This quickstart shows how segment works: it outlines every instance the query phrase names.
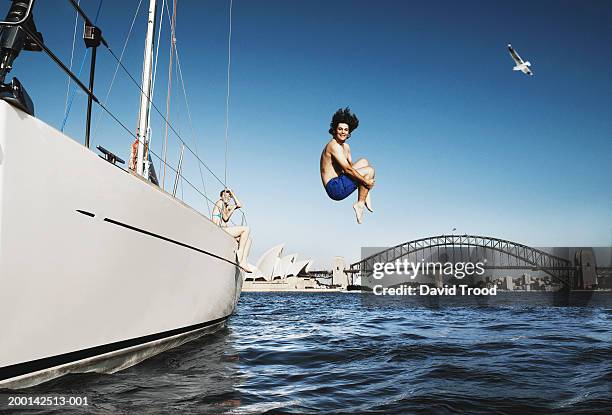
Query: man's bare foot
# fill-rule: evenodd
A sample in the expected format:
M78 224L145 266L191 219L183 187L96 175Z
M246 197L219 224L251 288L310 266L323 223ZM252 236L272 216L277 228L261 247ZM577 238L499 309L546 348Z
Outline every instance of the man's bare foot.
M368 193L365 200L365 206L369 211L373 213L374 212L372 208L371 199L370 193L368 191Z
M356 217L358 224L361 224L363 220L364 206L364 202L357 201L353 206L354 211L355 210Z

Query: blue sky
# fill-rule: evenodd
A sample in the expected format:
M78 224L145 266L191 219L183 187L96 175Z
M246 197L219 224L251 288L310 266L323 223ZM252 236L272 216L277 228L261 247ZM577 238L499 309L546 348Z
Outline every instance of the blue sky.
M451 231L504 238L534 246L611 246L612 240L612 119L610 112L612 57L612 4L608 1L462 1L233 1L232 61L228 181L243 201L254 239L252 262L271 245L286 242L286 252L315 259L315 268L326 267L334 255L345 255L350 262L358 259L361 246L383 246ZM201 157L221 179L224 174L226 74L229 1L178 2L177 42ZM318 164L332 112L349 104L362 122L349 141L355 158L367 157L377 169L377 184L372 194L376 212L366 216L364 225L356 225L351 206L354 198L336 203L327 198L320 181ZM12 73L19 77L36 103L37 116L59 128L64 117L67 79L45 55L23 52ZM65 62L69 63L75 16L67 1L39 2L36 11L37 24L47 43ZM114 52L120 53L139 1L105 1L98 22ZM138 90L120 71L107 105L133 131L136 125ZM101 144L127 159L131 138L104 115L96 128L93 145ZM125 55L125 66L140 80L146 5L144 1ZM165 113L169 33L165 15L155 96L155 104ZM188 143L195 148L178 82L173 80L171 120ZM84 132L85 95L76 93L65 132L81 142ZM103 100L116 65L106 50L100 49L95 91ZM513 71L506 44L511 42L523 58L532 62L533 78ZM159 116L153 115L153 150L160 154L164 128ZM84 51L78 26L74 63L77 72ZM201 186L199 171L187 159L186 177ZM211 199L221 188L207 172L204 179ZM83 7L93 18L100 0L82 0ZM206 206L184 187L185 198L206 212ZM170 137L170 163L176 164L177 139ZM81 78L87 81L88 59Z

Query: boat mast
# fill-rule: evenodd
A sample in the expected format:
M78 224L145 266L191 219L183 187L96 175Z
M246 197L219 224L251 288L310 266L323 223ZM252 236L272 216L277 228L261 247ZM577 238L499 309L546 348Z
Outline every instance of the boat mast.
M152 85L152 69L153 59L154 37L156 13L156 0L150 0L148 15L148 19L147 32L145 42L143 69L142 76L140 104L138 127L137 131L138 143L136 173L148 179L148 168L145 169L145 162L148 166L148 142L149 114L151 105L150 101Z

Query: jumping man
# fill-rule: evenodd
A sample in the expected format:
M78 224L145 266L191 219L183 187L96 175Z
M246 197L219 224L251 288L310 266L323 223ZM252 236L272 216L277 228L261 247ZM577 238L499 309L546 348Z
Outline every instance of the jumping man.
M320 170L322 182L329 197L334 200L344 200L358 188L358 200L353 206L358 223L361 224L363 219L364 207L373 212L371 203L370 192L375 182L375 171L367 159L362 158L353 163L350 148L346 142L351 135L358 126L359 122L358 118L347 108L341 108L333 115L329 131L332 137L323 150L320 161Z

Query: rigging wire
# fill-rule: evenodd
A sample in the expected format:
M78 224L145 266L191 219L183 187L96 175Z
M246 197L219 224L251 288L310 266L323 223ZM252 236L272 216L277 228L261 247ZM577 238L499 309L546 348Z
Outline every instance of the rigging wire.
M154 65L152 78L151 91L150 93L151 97L150 103L154 97L156 77L158 64L159 60L159 52L161 35L163 23L163 10L166 0L162 0L162 9L158 31L156 50L154 60ZM148 117L147 121L148 131L146 132L147 142L145 146L146 155L150 151L150 148L152 140L151 115L150 108L150 104L149 106ZM148 155L144 156L148 159L149 159ZM152 160L151 159L151 163L154 167Z
M204 166L213 177L222 185L224 184L221 180L187 144L173 126L166 120L161 112L150 99L148 96L147 98L149 102L159 115L170 127L170 128L187 150L195 157L198 162L198 167ZM133 132L106 107L103 103L99 102L97 104L118 124L132 137L139 142L141 142L140 138ZM171 165L167 163L167 167L176 174L179 174L182 180L190 186L201 196L207 201L207 204L213 204L216 202L211 199L180 173ZM119 60L110 47L107 47L108 51L119 64L129 77L136 85L140 91L144 94L144 92L140 86ZM163 162L163 158L149 148L149 153L155 157L161 162ZM245 220L244 212L241 212L243 221ZM229 221L235 225L235 221L231 220ZM180 67L180 63L176 65Z
M160 22L158 30L156 49L154 60L154 64L152 81L151 96L153 99L155 91L156 79L157 70L159 59L159 52L161 41L161 37L163 22L163 9L165 4L165 0L162 0L162 10L160 18ZM148 136L149 145L146 147L150 147L152 139L151 126L151 113L149 110L148 115L148 120L147 124L149 129ZM160 164L160 171L161 169L161 162Z
M141 142L140 138L134 133L122 122L104 105L98 101L98 105L116 122L132 137L139 142ZM168 164L168 168L176 174L180 176L182 180L186 183L192 188L206 200L210 203L215 203L215 201L209 199L207 195L201 192L197 187L181 174L175 168ZM149 149L149 154L151 154L159 160L163 160L160 156L153 151ZM235 225L234 221L230 220L231 223ZM243 216L244 219L244 212L242 212ZM185 145L186 149L188 147ZM199 161L203 164L203 162Z
M161 112L152 100L151 97L146 95L138 82L121 61L125 52L142 0L140 1L129 32L119 57L109 45L104 45L112 57L118 63L113 78L112 82L104 102L97 102L100 107L116 122L133 137L138 137L133 133L107 108L106 104L119 67L121 68L142 94L144 94L152 108L156 111L163 121L177 137L189 152L193 154L199 163L200 172L202 164L208 171L219 183L225 187L225 183L216 175L200 157L198 152L194 152L170 122ZM74 88L73 93L69 102L67 113L62 124L62 132L64 128L76 93ZM98 20L104 0L100 0L94 21L94 24ZM215 203L204 194L203 194L185 178L182 178L189 184L209 202ZM88 51L87 49L83 58L79 72L81 74ZM149 149L150 152L162 162L162 158ZM171 166L166 164L169 168L176 172ZM181 65L177 60L177 68ZM167 12L169 7L165 2ZM186 99L186 93L183 88L183 90ZM182 82L184 88L184 80ZM198 142L194 139L194 143Z
M192 135L192 139L197 153L198 153L197 138L194 127L189 104L183 76L178 52L178 48L176 48L176 56L177 66L178 72L182 87L189 123ZM205 182L200 164L198 163L199 172L204 192L206 193L206 187ZM210 216L211 212L210 205L207 198L207 208Z
M228 44L228 52L227 75L227 83L226 106L226 112L225 135L225 168L224 183L224 187L227 188L227 167L228 161L229 121L229 114L230 92L230 82L231 60L231 48L232 26L232 12L233 0L230 0L229 11L229 21Z
M65 116L63 120L62 125L60 130L63 132L69 115L71 110L72 105L76 94L76 88L73 88L73 91L69 101L69 103L65 112ZM80 77L81 74L84 67L84 64L89 52L89 48L87 48L83 57L79 71L76 77ZM104 0L100 0L98 6L94 20L94 24L96 23L100 14L101 8Z
M129 30L120 55L119 60L122 61L125 52L130 38L143 0L140 0L137 7L132 20L131 25ZM103 102L106 105L110 96L119 68L119 64L117 64L107 92ZM92 136L95 136L99 123L101 119L102 113L98 113Z
M132 137L139 142L141 142L140 138L133 132L120 120L104 105L102 103L98 103L99 106L116 122ZM211 203L215 202L211 200L204 194L195 186L188 180L181 175L181 178L193 188L197 192L203 197L210 201ZM157 159L162 160L161 157L151 150L148 152L157 158ZM168 168L177 174L178 174L178 171L170 165L168 165Z
M100 107L106 113L131 136L135 138L140 144L140 138L135 134L108 109L106 105L108 99L119 67L127 74L130 79L147 99L148 102L162 118L165 123L177 137L182 144L186 148L195 156L199 163L200 173L203 182L204 192L205 188L200 164L203 165L220 184L225 185L220 179L186 143L180 134L164 116L154 103L151 98L145 94L140 85L128 70L122 62L122 59L138 13L142 0L140 0L132 24L121 53L121 57L118 57L110 46L106 42L104 45L110 54L117 62L117 66L108 92L104 102L101 102L94 97L95 101ZM173 167L169 165L167 166L178 175L208 202L216 203L210 199ZM178 58L178 50L176 50L177 67L179 68L179 73L175 76L180 77L187 108L188 104L186 92ZM62 125L63 130L71 108L76 92L73 90L66 116ZM95 24L99 17L103 1L104 0L100 0L94 21ZM79 73L79 76L83 68L84 62L87 56L87 50L86 50ZM193 125L189 108L188 110L192 133L193 131ZM161 157L149 149L149 153L155 156L161 161ZM194 134L194 142L197 150L197 141ZM93 95L92 91L88 91L89 94ZM169 8L166 3L166 10ZM68 69L64 65L64 70ZM76 38L74 33L73 38Z
M74 56L76 37L76 32L78 21L78 15L79 17L78 11L75 11L75 19L73 35L71 54L69 68L71 72L72 70L73 60ZM68 79L64 110L66 114L68 106L68 102L70 90L71 82L72 81L69 75L67 77ZM78 0L77 6L78 5L80 6L80 0Z
M128 77L135 85L142 94L146 97L152 108L156 111L163 121L164 123L168 125L170 129L185 146L196 158L211 174L222 186L223 182L201 159L186 143L182 137L165 117L149 96L145 94L141 86L131 73L127 69L119 60L119 59L112 49L113 48L107 47L107 49L111 55L119 64Z
M156 75L158 63L158 59L160 44L161 35L163 23L163 8L165 4L165 0L162 0L162 12L160 18L160 24L159 24L157 40L156 51L154 61L155 61L153 73L152 84L151 96L154 97L155 85L156 79ZM150 112L149 114L149 119L150 117Z
M183 75L179 56L178 47L175 37L174 47L176 59L176 64L178 71L179 77L181 82L182 90L188 115L188 117L191 133L196 155L199 157L199 153L197 135L194 128L188 99ZM198 166L201 181L204 193L207 193L205 181L200 162ZM209 200L210 199L206 198L207 209L210 216L211 210ZM167 3L165 9L169 19L171 19L170 15L170 11ZM161 171L161 165L160 168Z
M172 88L172 74L174 55L176 40L175 34L176 20L176 9L177 1L173 0L173 12L171 18L171 26L170 53L168 71L168 84L166 100L166 118L170 120L170 107ZM168 126L166 124L165 129L163 150L164 164L164 168L162 176L162 188L165 188L165 184L167 153ZM163 9L162 14L163 16Z
M176 121L177 128L180 132L181 131L181 127L183 124L181 116L182 112L183 111L177 110L175 119L176 117L177 123ZM179 161L180 165L179 172L181 175L180 174L179 179L181 182L181 186L182 184L182 173L183 169L184 163L183 161ZM174 83L178 85L178 72L174 70ZM180 157L184 159L184 151L182 148L181 151L182 155ZM178 92L174 95L177 95L176 98L178 101Z

